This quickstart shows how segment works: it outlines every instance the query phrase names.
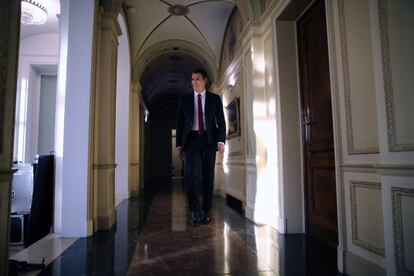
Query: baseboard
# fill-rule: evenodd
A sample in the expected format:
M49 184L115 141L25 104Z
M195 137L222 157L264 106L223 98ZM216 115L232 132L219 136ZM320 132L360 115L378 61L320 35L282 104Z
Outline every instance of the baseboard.
M131 190L129 193L129 197L137 197L139 194L139 190Z
M220 189L215 189L214 191L214 195L220 196L224 198L226 197L226 194L224 190Z
M235 211L244 216L244 209L243 202L240 200L228 194L227 193L225 198L226 202L226 205L231 208Z
M345 263L346 253L342 247L337 246L337 263L338 271L341 273L345 273L346 268L345 267Z
M112 209L108 216L98 216L98 229L96 230L105 230L109 229L113 226L116 221L116 210L114 209Z
M245 217L254 222L254 209L247 205L245 207Z
M277 228L276 226L277 231L281 234L287 234L287 220L283 218L278 218L277 221Z
M386 270L378 265L356 255L349 251L345 253L345 266L346 270L345 272L347 275L358 276L374 275L377 276L385 276L386 274Z

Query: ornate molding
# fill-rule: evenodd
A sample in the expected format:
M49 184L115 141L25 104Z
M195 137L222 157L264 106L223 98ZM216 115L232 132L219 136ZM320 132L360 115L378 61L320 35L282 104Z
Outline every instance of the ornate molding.
M385 100L386 114L387 130L388 140L388 147L390 152L410 151L414 151L414 143L408 143L402 144L398 143L396 135L395 113L393 93L392 77L391 62L390 47L389 38L388 21L387 10L387 0L378 0L378 13L381 45L382 67L384 83Z
M140 82L132 81L130 83L130 89L132 93L140 93L142 90L142 86Z
M99 22L101 32L102 31L110 31L113 37L113 40L117 42L118 44L118 38L122 33L122 31L118 21L117 17L114 13L110 12L104 12L101 8L100 13L100 17L98 22Z
M117 164L113 163L115 164L93 164L93 169L99 170L106 169L115 169L117 166Z
M234 151L236 152L232 152L228 153L228 157L241 157L242 155L242 151Z
M385 175L406 176L414 176L414 165L410 164L400 164L368 163L344 163L340 165L344 172L357 172L376 173L380 175Z
M352 155L361 154L375 154L379 153L379 147L377 146L370 147L364 148L355 148L354 143L354 138L352 120L351 96L350 93L349 67L348 60L348 52L346 30L345 13L344 8L344 0L339 0L338 6L339 18L340 37L341 45L341 52L342 66L344 82L344 89L346 121L347 144L348 154Z
M358 220L357 211L356 192L356 188L376 189L381 190L381 184L373 182L351 181L350 184L350 193L351 213L352 235L352 243L364 249L383 257L385 257L385 249L379 246L363 240L358 236Z
M402 216L401 201L402 197L414 197L414 189L395 187L391 187L392 205L393 227L394 238L395 254L397 275L410 275L414 274L414 271L410 271L405 265L404 246L404 237Z
M235 3L236 5L246 22L251 21L254 19L253 12L251 5L248 1L239 0L235 0Z

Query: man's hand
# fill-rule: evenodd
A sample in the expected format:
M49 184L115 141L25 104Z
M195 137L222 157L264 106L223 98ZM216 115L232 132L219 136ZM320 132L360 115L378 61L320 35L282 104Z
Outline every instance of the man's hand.
M184 156L182 148L176 148L177 154L179 158L179 159L183 159Z
M218 146L218 150L222 155L224 153L225 149L225 145L223 143L219 143Z

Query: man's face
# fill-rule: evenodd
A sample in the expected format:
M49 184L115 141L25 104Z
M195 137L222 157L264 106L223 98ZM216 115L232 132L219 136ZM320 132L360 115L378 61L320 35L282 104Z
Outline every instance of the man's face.
M201 92L205 90L206 82L207 84L207 79L203 79L202 75L199 73L193 73L192 76L192 86L195 91L200 93Z

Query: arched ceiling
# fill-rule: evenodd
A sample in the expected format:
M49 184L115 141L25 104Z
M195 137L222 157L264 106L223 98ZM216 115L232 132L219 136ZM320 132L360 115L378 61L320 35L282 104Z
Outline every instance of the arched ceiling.
M166 40L181 40L190 42L204 50L215 62L217 67L220 58L222 43L227 22L232 10L235 5L233 0L129 0L125 0L124 4L129 30L132 56L135 62L144 51L156 44Z
M191 72L196 68L204 68L206 66L192 56L176 51L178 52L167 52L156 57L145 69L141 77L140 81L142 85L142 93L148 108L151 112L155 110L157 105L167 101L175 101L177 105L180 98L187 93L192 93L191 80Z
M179 98L186 93L191 93L191 72L196 68L202 68L209 72L210 79L214 80L216 76L221 54L221 50L226 26L232 11L236 6L233 0L125 0L123 5L129 33L133 70L133 79L141 83L143 98L151 114L157 107L167 101L178 103Z

